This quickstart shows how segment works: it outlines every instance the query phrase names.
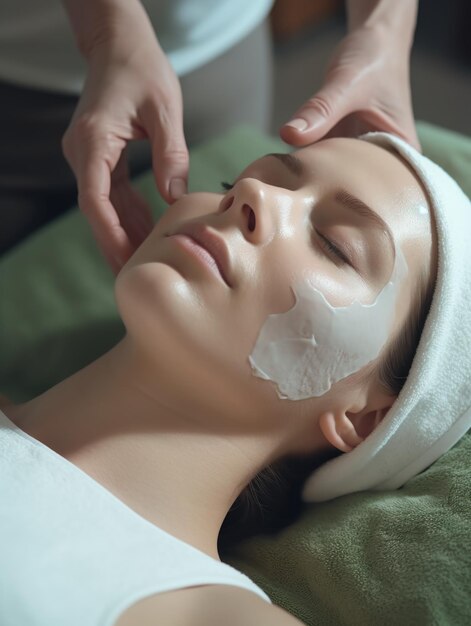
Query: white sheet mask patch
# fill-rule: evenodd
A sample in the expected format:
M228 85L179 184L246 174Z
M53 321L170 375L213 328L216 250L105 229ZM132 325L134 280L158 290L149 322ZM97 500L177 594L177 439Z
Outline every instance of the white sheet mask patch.
M390 278L373 303L364 305L355 300L348 306L334 308L319 290L306 280L292 287L296 300L295 305L285 313L269 315L262 327L249 360L254 375L276 383L278 396L283 399L298 400L321 396L329 390L334 383L356 372L376 358L387 340L394 321L396 298L404 279L408 272L407 263L400 247L396 246L395 264Z

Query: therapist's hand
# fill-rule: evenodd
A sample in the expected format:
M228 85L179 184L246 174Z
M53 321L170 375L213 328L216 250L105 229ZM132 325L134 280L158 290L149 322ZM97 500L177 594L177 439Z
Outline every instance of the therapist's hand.
M385 131L397 134L420 151L420 144L416 133L412 109L409 76L409 47L394 33L386 29L366 26L357 28L346 36L336 48L328 66L324 82L319 90L295 112L291 120L280 129L280 135L284 141L294 146L301 147L327 137L355 137L362 133L370 131Z
M129 140L148 138L151 143L154 175L159 192L166 201L170 203L186 192L188 172L188 151L184 137L182 97L179 81L158 43L151 26L139 16L137 27L130 16L125 25L125 32L96 37L86 54L88 69L86 80L78 105L62 141L63 152L77 179L79 205L89 222L97 242L115 275L154 227L149 205L130 185L125 148Z

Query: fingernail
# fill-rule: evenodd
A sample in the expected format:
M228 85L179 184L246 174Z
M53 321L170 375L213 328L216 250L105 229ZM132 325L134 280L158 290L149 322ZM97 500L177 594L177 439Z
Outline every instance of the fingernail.
M306 129L308 125L307 121L301 118L298 118L291 120L284 125L286 126L290 126L298 130L298 131L302 131Z
M170 181L169 189L170 195L172 199L176 200L186 193L187 191L186 185L185 181L181 178L175 178Z

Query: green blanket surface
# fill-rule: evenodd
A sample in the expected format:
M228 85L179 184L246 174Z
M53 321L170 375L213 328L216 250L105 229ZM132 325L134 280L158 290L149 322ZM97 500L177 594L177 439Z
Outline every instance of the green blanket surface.
M356 493L321 504L306 505L299 520L276 534L256 536L241 542L222 558L248 575L270 595L271 599L309 625L349 624L368 625L471 624L471 471L470 466L471 436L469 432L444 456L398 491ZM113 293L114 278L98 250L85 217L76 208L40 230L0 259L0 391L19 403L35 396L98 357L121 338L125 330L116 310ZM233 180L250 161L270 151L289 151L285 143L243 126L191 151L190 190L219 190L221 180ZM419 124L419 133L425 153L453 175L470 196L471 139L425 124ZM156 218L165 208L156 191L151 171L136 179L135 186L149 199Z

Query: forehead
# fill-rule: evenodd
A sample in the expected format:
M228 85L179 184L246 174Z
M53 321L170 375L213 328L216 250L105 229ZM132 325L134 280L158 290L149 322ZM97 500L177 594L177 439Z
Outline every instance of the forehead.
M349 138L330 138L298 150L294 153L303 163L305 183L319 182L327 188L332 186L345 188L350 192L367 203L388 222L399 237L403 234L406 238L415 232L416 236L423 235L423 223L424 209L428 213L428 202L421 185L410 168L396 152L362 140Z
M350 183L358 182L367 193L370 188L374 192L386 192L390 197L395 195L401 190L406 190L411 194L419 195L422 190L415 176L410 169L396 153L377 145L362 140L349 138L330 138L295 151L296 156L302 160L308 174L315 175L321 168L323 175L332 174L332 179L348 177Z

